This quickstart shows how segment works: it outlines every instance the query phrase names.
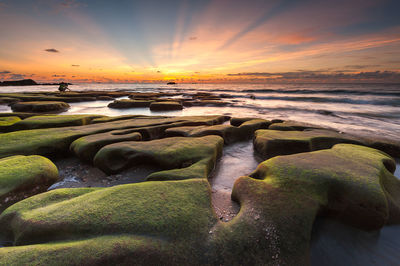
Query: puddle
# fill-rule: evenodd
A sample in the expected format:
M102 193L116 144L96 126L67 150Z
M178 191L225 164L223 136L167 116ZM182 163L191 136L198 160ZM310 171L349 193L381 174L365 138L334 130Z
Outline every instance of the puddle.
M400 178L400 159L396 159L396 169L394 173L394 177L395 175L399 180Z
M399 265L400 257L400 225L382 227L381 231L365 231L345 225L333 220L322 218L318 218L314 225L311 244L311 265L337 266L346 265Z
M217 166L209 180L212 188L212 201L215 212L220 219L225 222L230 221L239 212L240 206L235 202L231 200L231 193L235 180L241 176L247 175L254 171L258 165L262 160L258 158L254 153L252 140L241 142L229 145L224 147L223 154L219 161L217 162Z

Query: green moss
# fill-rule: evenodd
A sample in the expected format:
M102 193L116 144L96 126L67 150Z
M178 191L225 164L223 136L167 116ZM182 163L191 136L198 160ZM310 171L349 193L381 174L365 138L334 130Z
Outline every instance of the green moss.
M69 152L70 144L75 140L84 136L112 131L112 130L123 129L140 132L142 136L151 138L155 136L159 137L163 133L166 128L174 126L210 124L217 123L225 118L222 116L194 116L190 117L164 118L162 117L139 117L134 119L113 121L106 123L101 123L75 127L24 130L2 134L0 134L0 158L20 154L27 155L36 154L50 156L64 155Z
M194 236L204 238L208 233L207 229L217 221L212 211L210 200L210 188L207 181L201 180L191 180L176 182L171 181L165 182L151 182L123 185L92 191L86 191L82 194L82 189L78 190L74 197L54 200L54 194L59 195L57 190L40 195L42 204L30 203L39 201L34 197L24 200L7 209L0 217L0 223L3 229L1 234L7 237L12 236L12 240L17 244L39 243L45 241L52 241L60 239L77 239L85 237L113 234L125 234L142 235L174 241L181 239L190 239ZM63 190L64 194L70 190L73 194L75 189Z
M177 175L177 179L181 179L183 174L188 174L186 172L196 170L193 174L199 177L207 177L203 175L197 175L205 172L208 175L214 167L216 160L222 153L223 140L218 136L206 136L197 138L188 138L176 137L144 142L124 142L112 144L104 147L97 153L94 159L94 164L107 173L116 173L130 167L136 166L142 164L149 164L156 165L168 170L170 169L185 168L197 163L200 166L194 166L188 169L184 169L184 173L178 173L181 171L168 171L166 179L173 179L173 174ZM204 159L211 160L211 163L205 163ZM199 171L199 167L204 169ZM158 174L159 179L161 174Z
M96 134L83 137L76 140L71 144L70 149L72 151L81 159L85 161L92 162L94 157L99 150L103 147L110 144L115 143L127 141L137 141L142 139L141 134L137 132L135 132L128 134L120 134L119 135L120 131L112 131L104 133Z
M342 143L363 144L362 142L349 135L341 134L334 131L324 130L315 130L299 131L264 130L257 130L255 134L254 143L254 147L257 152L265 158L269 158L280 155L285 155L331 148L334 144Z
M177 136L194 137L198 137L210 135L217 135L222 137L227 144L252 138L255 130L262 128L268 128L270 123L268 121L261 119L254 119L243 123L243 124L238 127L236 127L229 125L198 126L186 127L177 127L171 128L166 130L166 136Z
M161 111L178 110L182 110L183 108L182 104L180 102L172 101L164 101L160 102L152 102L150 106L150 110L155 111Z
M86 125L90 124L93 119L99 118L104 116L96 115L48 115L44 116L35 116L27 118L20 122L15 124L10 130L21 130L30 129L47 128L58 127L77 126Z
M278 123L274 123L269 126L269 129L273 130L288 131L302 131L308 129L322 129L322 128L315 125L293 121L283 121L285 122Z
M123 99L121 100L116 100L108 105L108 107L113 108L121 109L128 108L138 108L149 107L152 102L153 101L145 100L137 100Z
M22 120L17 116L10 116L6 117L0 117L0 132L3 132L9 128L13 125Z
M55 165L49 160L43 157L34 155L35 156L13 156L1 159L0 160L0 211L6 207L32 193L32 189L36 189L36 192L40 192L46 189L58 179L58 171ZM23 195L18 195L21 191ZM25 191L27 195L24 194ZM38 188L34 187L38 186Z
M13 111L20 112L58 112L63 111L69 108L70 107L67 103L63 102L55 101L39 101L33 102L19 102L12 105L11 104L11 108Z

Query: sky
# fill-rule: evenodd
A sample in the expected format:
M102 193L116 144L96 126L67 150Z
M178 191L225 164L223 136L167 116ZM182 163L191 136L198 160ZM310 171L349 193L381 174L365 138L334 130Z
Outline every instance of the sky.
M400 82L400 0L187 0L0 0L0 80L14 80L28 78L41 82L56 82L65 81L74 83L97 82L155 83L171 81L182 83L238 83L243 82L258 83L291 82Z

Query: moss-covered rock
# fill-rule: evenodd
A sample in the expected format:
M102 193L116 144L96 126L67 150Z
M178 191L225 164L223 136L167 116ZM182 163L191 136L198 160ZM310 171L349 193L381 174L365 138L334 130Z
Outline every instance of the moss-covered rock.
M153 101L145 100L137 100L124 99L120 100L116 100L108 105L109 108L123 109L130 108L138 108L149 107L152 102Z
M270 122L266 120L260 119L254 119L243 123L238 127L236 127L229 125L198 126L178 127L169 128L165 132L167 136L177 136L194 137L198 137L210 135L217 135L222 137L227 144L252 138L255 131L259 129L268 128Z
M167 170L176 169L181 170L164 171L151 174L151 179L183 179L190 172L189 178L207 178L209 174L214 167L217 159L222 153L223 139L218 136L207 136L196 138L188 138L176 137L144 142L124 142L112 144L104 147L97 153L94 159L94 164L107 173L115 173L131 167L143 164L149 164L157 166Z
M347 144L338 144L331 149L293 155L276 157L262 163L250 177L242 177L235 181L232 197L240 203L241 207L240 214L226 227L218 228L216 234L223 235L224 241L219 242L222 250L229 250L236 249L239 255L247 243L246 251L260 252L260 248L264 247L265 256L277 264L298 265L309 265L309 248L312 226L317 215L328 216L361 229L372 230L378 229L387 223L394 222L393 218L398 211L399 202L398 197L400 191L399 182L387 169L394 166L393 160L381 152L370 148ZM388 191L386 185L389 181L397 184L394 190ZM236 233L236 240L229 233L229 229ZM242 245L234 246L236 241L241 241ZM239 238L244 234L249 238ZM392 196L397 196L395 201Z
M35 102L19 102L11 105L11 109L14 111L19 112L60 112L64 111L70 107L67 103L63 102L51 101L39 101Z
M24 130L28 129L51 128L58 127L77 126L86 125L90 124L93 119L100 118L104 116L98 115L45 115L43 116L35 116L27 118L13 125L9 130Z
M7 117L0 117L0 132L2 132L6 131L12 126L16 123L22 120L17 116L9 116Z
M165 111L178 110L182 110L183 108L182 104L180 102L172 101L164 101L160 102L152 102L150 106L150 110L155 111Z
M269 129L273 130L290 131L302 131L308 129L322 129L322 128L315 125L293 121L288 121L280 122L280 120L278 120L276 121L281 123L274 123L269 126Z
M262 130L256 131L254 141L254 147L257 152L265 158L269 158L280 155L285 155L331 148L335 144L341 143L364 144L360 141L359 141L353 137L333 131L325 130L318 130L299 131Z
M251 117L232 117L230 120L230 124L233 126L237 127L244 123L244 122L249 121L255 119Z
M209 228L217 221L212 211L210 199L210 186L206 180L189 180L176 182L148 182L137 184L122 185L103 189L59 189L27 199L14 205L0 215L0 222L2 230L1 235L3 239L11 240L17 245L21 245L68 239L88 238L97 236L129 234L133 236L146 236L170 242L188 241L194 246L189 248L195 250L195 246L200 246L202 241L206 240Z
M34 156L13 156L0 159L0 213L7 207L16 202L27 197L44 191L52 184L58 180L58 171L55 165L51 161L44 157L32 155Z
M21 101L17 98L7 97L0 97L0 104L10 104L15 103Z
M110 144L115 143L127 141L138 141L142 139L141 133L136 132L125 134L119 134L122 132L118 130L119 131L112 131L104 133L96 134L91 135L80 138L71 143L70 149L81 159L88 162L92 162L94 157L99 150L103 147Z

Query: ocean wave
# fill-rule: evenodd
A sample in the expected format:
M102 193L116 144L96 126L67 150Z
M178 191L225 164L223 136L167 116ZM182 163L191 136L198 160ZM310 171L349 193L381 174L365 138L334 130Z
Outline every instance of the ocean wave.
M366 95L389 96L393 96L400 97L400 91L376 91L368 90L370 91L362 90L339 89L247 89L245 90L241 90L241 92L250 93L271 93L294 94L313 94L317 93L328 94L339 94L360 95Z

